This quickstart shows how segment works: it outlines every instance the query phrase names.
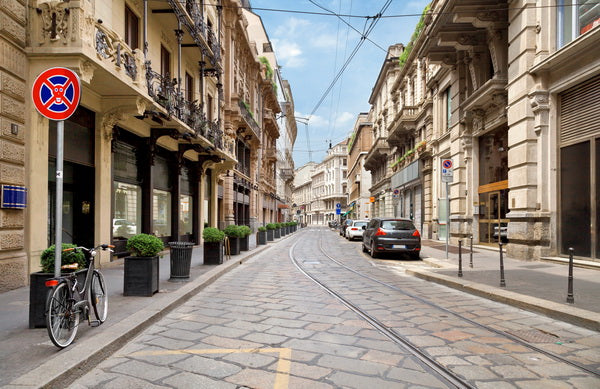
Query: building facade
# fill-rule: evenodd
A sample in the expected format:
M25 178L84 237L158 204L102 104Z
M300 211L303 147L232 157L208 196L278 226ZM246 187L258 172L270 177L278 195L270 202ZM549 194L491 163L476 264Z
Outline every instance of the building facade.
M312 177L317 165L315 162L309 162L304 165L296 169L294 173L292 200L292 213L294 216L294 220L302 224L308 224L312 222L312 204L313 200L312 181Z
M371 217L393 216L394 211L393 202L393 194L391 188L391 181L393 156L388 140L388 129L393 117L394 102L391 93L393 84L399 71L398 60L404 49L402 44L389 46L386 57L383 63L369 99L370 108L368 120L373 124L373 146L365 158L365 168L371 172L372 185L369 189L373 201L371 205Z
M369 188L372 186L371 181L371 172L365 168L365 158L371 148L373 140L372 125L368 120L368 113L360 113L357 118L347 147L348 153L348 172L347 176L348 188L348 198L347 202L348 206L344 216L350 219L368 219L370 215L371 207Z

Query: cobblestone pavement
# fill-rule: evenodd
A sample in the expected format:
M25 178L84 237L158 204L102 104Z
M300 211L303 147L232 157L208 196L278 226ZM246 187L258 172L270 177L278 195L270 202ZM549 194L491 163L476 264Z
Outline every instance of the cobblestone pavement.
M396 261L371 261L360 253L360 244L347 242L327 229L305 231L280 243L224 276L123 347L120 351L74 383L73 388L169 387L186 388L324 388L337 387L360 388L446 387L431 371L402 348L391 341L298 271L288 259L289 246L299 241L294 251L308 271L318 273L320 278L362 309L370 313L476 387L503 388L533 387L546 388L577 387L581 388L600 387L600 380L570 365L558 362L488 330L483 329L390 288L358 276L329 261L319 250L319 239L324 238L325 251L351 266L430 301L503 331L541 330L560 336L560 342L538 345L597 370L600 359L600 336L593 332L406 276Z

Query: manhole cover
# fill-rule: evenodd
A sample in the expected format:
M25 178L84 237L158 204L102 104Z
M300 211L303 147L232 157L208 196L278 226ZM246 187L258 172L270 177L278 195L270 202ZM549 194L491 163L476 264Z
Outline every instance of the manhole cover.
M553 334L538 330L512 330L510 331L505 331L509 334L519 338L527 342L534 343L554 343L560 340L560 338Z

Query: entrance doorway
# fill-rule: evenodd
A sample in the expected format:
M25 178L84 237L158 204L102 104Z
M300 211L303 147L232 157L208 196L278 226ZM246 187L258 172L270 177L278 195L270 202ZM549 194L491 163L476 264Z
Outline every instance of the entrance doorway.
M481 244L496 244L500 242L504 243L508 243L508 219L506 218L508 199L508 190L500 190L484 193L480 193L479 198L479 229L480 233L479 240Z
M75 244L87 247L93 247L94 243L94 168L65 161L63 171L63 190L62 223L62 242ZM50 178L49 183L48 211L49 215L48 246L55 244L55 220L56 198L55 167L55 160L50 160L49 165Z

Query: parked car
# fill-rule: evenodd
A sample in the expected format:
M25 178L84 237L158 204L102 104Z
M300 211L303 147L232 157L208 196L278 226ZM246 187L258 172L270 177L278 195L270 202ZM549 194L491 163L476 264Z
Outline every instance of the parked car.
M125 219L113 219L113 236L129 237L136 234L136 223L132 222Z
M339 226L339 233L340 235L345 237L345 231L348 226L354 221L350 219L346 219L341 222Z
M329 221L328 224L329 228L336 229L338 226L338 222L335 220L331 221Z
M369 222L366 220L354 220L351 225L350 225L346 228L346 232L345 235L348 240L352 240L358 238L362 238L364 230L362 227L367 226Z
M382 253L403 253L407 254L413 259L419 259L421 247L421 236L411 219L391 218L375 218L370 220L364 231L363 236L362 248L363 252L370 252L371 257L375 258Z

